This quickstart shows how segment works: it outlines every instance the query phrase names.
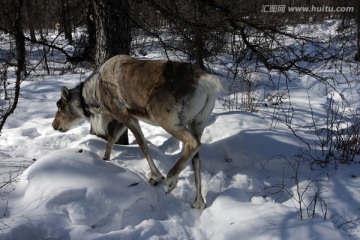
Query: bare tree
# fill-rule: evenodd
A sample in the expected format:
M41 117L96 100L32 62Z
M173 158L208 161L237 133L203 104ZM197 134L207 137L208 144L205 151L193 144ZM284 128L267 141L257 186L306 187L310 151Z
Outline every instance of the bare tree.
M14 98L11 102L8 109L0 116L0 132L3 127L7 119L15 110L17 106L18 101L20 94L20 84L23 79L23 74L24 76L26 66L25 65L25 39L22 26L22 14L23 0L17 0L9 5L9 18L12 23L12 32L14 33L16 52L15 51L16 65L16 78L14 94Z

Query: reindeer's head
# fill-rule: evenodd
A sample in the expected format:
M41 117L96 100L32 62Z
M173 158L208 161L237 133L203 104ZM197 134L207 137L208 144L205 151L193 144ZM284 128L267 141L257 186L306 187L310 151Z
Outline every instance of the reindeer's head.
M65 132L72 128L78 121L85 117L83 111L81 103L81 89L79 86L69 90L65 87L61 87L61 99L57 103L58 110L53 121L52 125L54 129L61 132Z

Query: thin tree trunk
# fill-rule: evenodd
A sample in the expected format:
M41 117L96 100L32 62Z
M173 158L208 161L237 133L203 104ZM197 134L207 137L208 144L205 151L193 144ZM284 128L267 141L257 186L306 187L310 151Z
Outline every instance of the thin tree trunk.
M72 27L70 18L69 13L69 4L68 0L61 0L60 2L61 8L62 24L62 28L64 31L65 37L69 42L69 44L72 44Z
M5 63L5 65L4 63L2 67L3 69L2 73L1 71L1 75L4 91L4 100L9 100L8 94L7 91L7 77L8 79L7 75L8 67L9 67L7 63Z
M194 14L194 18L196 21L199 25L193 27L194 35L193 43L190 44L194 47L192 49L197 66L198 65L203 69L205 69L204 57L205 49L205 39L206 31L204 27L199 24L200 23L202 22L202 18L206 7L202 2L197 0L193 0Z
M86 19L88 38L88 42L86 46L86 54L85 58L86 58L90 61L95 62L95 58L96 38L96 28L94 18L95 13L94 12L94 5L92 1L87 1L86 6Z
M32 41L34 41L36 40L34 24L33 17L33 13L32 0L25 0L26 2L26 9L27 21L30 33L30 37Z
M360 61L360 1L358 1L357 8L357 51L356 60L359 61Z

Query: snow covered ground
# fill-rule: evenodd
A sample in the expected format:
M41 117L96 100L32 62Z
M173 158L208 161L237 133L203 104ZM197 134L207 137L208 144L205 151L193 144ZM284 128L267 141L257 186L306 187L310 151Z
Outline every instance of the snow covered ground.
M22 95L16 112L9 119L0 137L0 159L2 179L20 174L16 181L2 190L0 197L0 239L75 239L227 239L300 239L360 239L359 227L360 211L360 165L356 164L310 170L309 163L297 161L296 156L304 146L303 142L292 134L286 126L274 123L271 115L241 111L227 111L218 101L203 135L201 148L203 191L207 205L203 212L191 208L195 193L193 172L190 165L181 173L177 189L167 196L163 185L153 187L147 182L148 164L130 132L130 146L114 146L110 162L105 162L101 159L107 142L89 134L89 123L83 122L67 133L55 132L51 126L62 84L71 88L86 77L82 74L69 72L63 75L44 76L42 80L22 82ZM181 153L181 144L162 129L142 123L142 128L154 160L161 172L165 175ZM307 99L311 98L313 115L321 120L326 110L327 94L310 79L300 79L292 88L292 106L302 111L294 117L294 121L303 122L311 118ZM360 98L360 87L357 80L351 88L353 102ZM296 133L307 139L317 139L313 134L301 131ZM339 85L339 90L345 92L349 90L349 84ZM317 201L314 214L313 209L315 196ZM17 169L25 170L18 174Z

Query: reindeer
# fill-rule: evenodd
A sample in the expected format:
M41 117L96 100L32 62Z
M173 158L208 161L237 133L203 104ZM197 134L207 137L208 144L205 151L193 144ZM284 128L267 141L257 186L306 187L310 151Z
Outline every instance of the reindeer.
M217 92L226 90L226 86L221 79L204 71L197 66L187 63L157 60L139 60L126 55L119 55L111 58L102 65L100 69L79 85L71 89L61 87L61 98L57 103L58 110L52 125L55 130L65 132L72 128L79 119L100 117L114 122L116 135L121 135L128 128L132 132L147 160L150 168L149 184L154 185L165 181L166 193L170 193L177 185L179 175L191 159L193 166L195 177L196 196L193 207L202 210L206 207L201 191L200 159L198 151L201 145L200 139L214 106ZM170 170L165 179L156 166L150 155L138 120L158 125L183 143L183 154ZM110 153L113 141L109 139L106 152Z

